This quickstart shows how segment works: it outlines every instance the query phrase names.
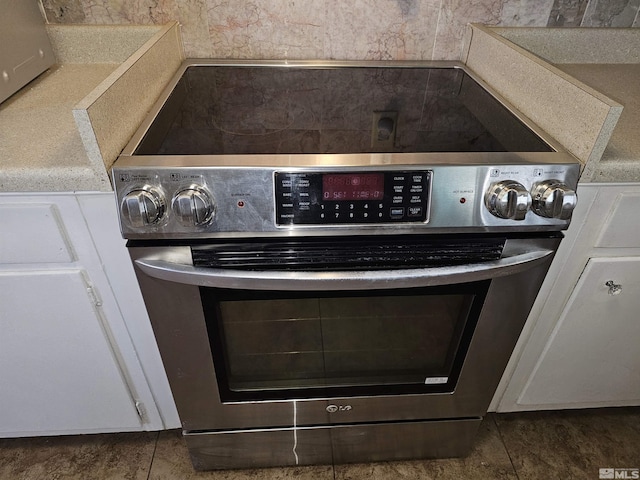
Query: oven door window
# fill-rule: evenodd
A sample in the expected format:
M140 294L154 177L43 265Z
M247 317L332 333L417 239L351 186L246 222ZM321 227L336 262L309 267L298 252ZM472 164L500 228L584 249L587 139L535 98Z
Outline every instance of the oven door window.
M395 290L324 292L267 292L200 288L218 383L222 401L255 401L277 399L335 397L377 394L403 394L453 391L489 285L488 281L454 286Z

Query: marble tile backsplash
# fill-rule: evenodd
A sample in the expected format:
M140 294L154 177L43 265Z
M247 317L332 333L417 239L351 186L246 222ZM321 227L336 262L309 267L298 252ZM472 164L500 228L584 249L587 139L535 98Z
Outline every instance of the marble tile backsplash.
M466 25L471 22L505 26L539 26L640 27L640 0L350 0L155 0L41 0L48 23L103 24L161 24L175 19L181 23L186 56L193 58L402 60L460 60Z

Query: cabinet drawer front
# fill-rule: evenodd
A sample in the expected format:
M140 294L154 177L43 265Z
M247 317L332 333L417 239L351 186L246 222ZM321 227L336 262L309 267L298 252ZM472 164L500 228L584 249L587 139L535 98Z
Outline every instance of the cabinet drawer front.
M75 261L75 256L65 228L56 206L52 204L6 204L0 206L0 264L31 264L54 263L66 263Z

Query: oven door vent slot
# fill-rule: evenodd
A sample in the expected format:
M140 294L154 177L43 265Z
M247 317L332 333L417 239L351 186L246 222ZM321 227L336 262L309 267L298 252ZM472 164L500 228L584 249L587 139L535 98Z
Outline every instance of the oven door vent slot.
M192 247L194 266L213 268L255 270L369 270L434 267L484 262L499 259L505 242L505 238L461 239L431 240L408 238L380 239L332 239L307 239L288 241L238 242Z

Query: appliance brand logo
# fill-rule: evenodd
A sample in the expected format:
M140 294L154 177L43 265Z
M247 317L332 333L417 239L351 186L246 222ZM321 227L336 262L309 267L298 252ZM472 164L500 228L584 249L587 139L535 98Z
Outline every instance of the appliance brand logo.
M342 412L346 412L352 410L352 406L350 405L333 405L333 404L326 407L326 411L330 413Z
M599 479L640 479L640 468L599 468Z

